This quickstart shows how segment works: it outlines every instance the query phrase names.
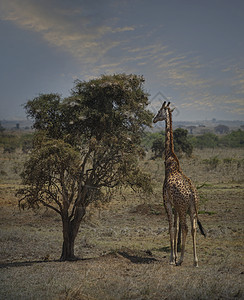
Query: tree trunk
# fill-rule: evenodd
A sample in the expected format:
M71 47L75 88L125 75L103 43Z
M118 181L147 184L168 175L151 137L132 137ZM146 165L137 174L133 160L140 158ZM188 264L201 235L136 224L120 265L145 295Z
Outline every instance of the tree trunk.
M75 238L72 233L72 228L71 223L68 217L66 217L62 216L63 226L63 242L62 253L60 259L61 260L63 261L68 260L75 260L74 249L74 244Z
M70 240L66 239L63 241L62 254L60 258L61 261L65 261L69 260L67 261L75 260L77 259L75 255L74 254L74 240L72 237Z
M63 242L62 253L60 259L60 260L65 261L77 260L78 258L75 256L74 251L74 244L76 236L77 236L81 221L85 214L85 209L83 208L77 207L76 209L74 218L71 221L67 215L63 216L62 215L63 229Z

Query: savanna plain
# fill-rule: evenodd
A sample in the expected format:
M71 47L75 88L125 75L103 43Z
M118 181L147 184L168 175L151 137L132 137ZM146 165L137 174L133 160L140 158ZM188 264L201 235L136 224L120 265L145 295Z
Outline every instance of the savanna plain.
M200 268L193 267L192 241L190 231L190 223L187 239L185 259L182 266L178 267L169 265L169 246L168 223L163 207L162 190L164 175L164 164L162 159L151 160L150 155L140 162L142 168L151 173L154 189L153 195L148 196L127 190L122 193L116 192L111 202L90 207L82 224L75 245L75 254L81 258L73 262L59 262L62 244L62 227L59 215L43 208L36 210L19 210L15 194L21 183L19 173L27 156L18 150L13 153L0 153L0 295L0 299L78 299L82 300L109 299L244 299L244 253L243 249L244 201L244 151L240 149L217 149L195 150L191 158L184 157L180 158L181 166L185 174L193 180L200 194L199 217L207 233L206 239L197 232L197 249Z

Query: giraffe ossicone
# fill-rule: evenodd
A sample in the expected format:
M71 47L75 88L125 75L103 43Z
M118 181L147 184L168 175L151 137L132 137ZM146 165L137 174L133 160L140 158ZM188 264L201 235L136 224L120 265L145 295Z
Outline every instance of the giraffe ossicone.
M184 258L186 238L188 230L186 219L188 213L189 213L191 222L191 231L193 243L194 266L198 267L198 260L196 250L196 222L198 225L202 235L207 236L198 217L198 195L195 187L189 178L181 170L179 161L174 151L172 121L172 113L174 109L170 109L170 101L166 105L166 100L153 120L153 124L161 121L165 121L165 177L163 187L163 196L164 206L167 214L169 225L170 245L171 247L170 264L181 265ZM177 261L177 246L178 224L178 218L182 234L181 258Z

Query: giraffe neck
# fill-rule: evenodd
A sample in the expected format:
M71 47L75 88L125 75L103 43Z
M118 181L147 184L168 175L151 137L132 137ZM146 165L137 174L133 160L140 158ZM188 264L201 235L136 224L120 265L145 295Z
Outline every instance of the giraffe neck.
M167 172L173 167L178 170L180 169L180 167L178 159L174 151L173 137L172 120L172 114L168 108L167 111L167 117L165 123L165 168L166 166L165 171Z
M166 111L167 115L165 123L165 157L166 159L171 156L174 152L173 138L172 121L172 115L169 110Z

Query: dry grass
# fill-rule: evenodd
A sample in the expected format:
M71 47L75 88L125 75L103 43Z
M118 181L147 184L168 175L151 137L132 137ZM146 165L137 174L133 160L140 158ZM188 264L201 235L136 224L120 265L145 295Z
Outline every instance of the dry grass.
M58 262L62 243L61 222L55 213L42 209L38 211L19 211L14 194L19 180L13 181L10 170L7 175L2 174L0 186L0 233L0 299L140 299L240 299L244 297L243 235L244 189L243 165L240 166L244 154L238 150L229 150L218 154L212 151L195 153L193 159L181 159L182 169L199 185L208 183L198 191L201 193L200 216L208 235L206 239L199 234L197 244L200 268L193 268L192 241L189 233L187 241L185 261L181 267L169 266L169 246L168 225L162 205L163 162L159 161L143 161L143 167L151 171L154 179L155 193L150 199L128 192L125 199L118 194L112 202L101 208L91 208L80 230L76 243L76 252L82 259L75 262ZM221 162L214 170L207 172L202 160L218 155ZM232 156L236 159L227 165L222 160ZM228 172L223 170L228 167Z

